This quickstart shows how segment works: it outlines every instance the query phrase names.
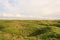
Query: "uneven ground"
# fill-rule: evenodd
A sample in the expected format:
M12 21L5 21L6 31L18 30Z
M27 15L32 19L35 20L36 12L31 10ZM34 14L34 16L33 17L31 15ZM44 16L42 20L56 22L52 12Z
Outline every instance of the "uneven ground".
M60 40L60 20L52 20L54 21L50 20L0 20L0 40Z

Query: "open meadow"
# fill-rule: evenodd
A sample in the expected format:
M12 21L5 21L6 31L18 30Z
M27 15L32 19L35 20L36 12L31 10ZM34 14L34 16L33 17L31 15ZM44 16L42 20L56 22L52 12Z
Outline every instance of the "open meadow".
M60 40L60 20L0 20L0 40Z

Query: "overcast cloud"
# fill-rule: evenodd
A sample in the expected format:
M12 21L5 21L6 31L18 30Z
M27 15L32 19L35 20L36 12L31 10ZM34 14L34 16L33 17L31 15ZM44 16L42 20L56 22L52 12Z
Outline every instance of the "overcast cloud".
M29 18L27 19L32 18L38 18L39 19L43 18L46 19L44 18L50 19L48 18L53 19L60 19L60 0L0 0L0 19L3 18L7 17L8 18L12 17L11 18L13 17L14 18L22 17L20 18Z

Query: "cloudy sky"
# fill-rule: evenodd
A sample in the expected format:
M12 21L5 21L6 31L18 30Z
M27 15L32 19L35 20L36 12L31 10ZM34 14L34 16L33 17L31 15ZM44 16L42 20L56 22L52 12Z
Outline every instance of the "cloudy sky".
M26 18L24 19L29 18L27 19L31 18L34 18L43 19L41 18L46 19L60 19L60 0L0 0L0 19L3 18L19 18L17 19L22 18Z

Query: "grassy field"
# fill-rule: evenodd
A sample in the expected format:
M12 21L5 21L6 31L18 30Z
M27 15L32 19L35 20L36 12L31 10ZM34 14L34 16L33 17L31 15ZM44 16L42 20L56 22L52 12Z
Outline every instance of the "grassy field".
M0 40L60 40L60 20L0 20Z

